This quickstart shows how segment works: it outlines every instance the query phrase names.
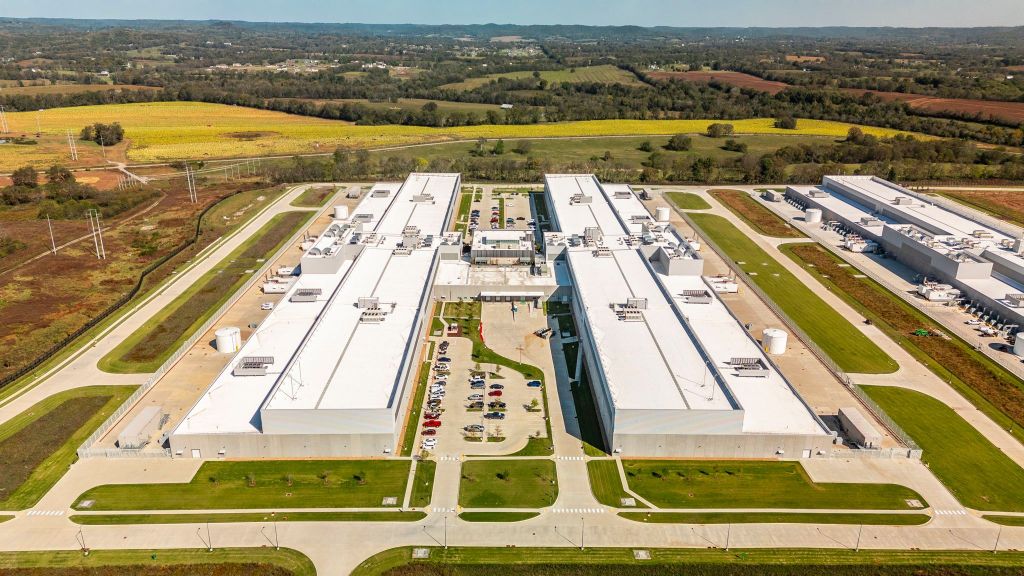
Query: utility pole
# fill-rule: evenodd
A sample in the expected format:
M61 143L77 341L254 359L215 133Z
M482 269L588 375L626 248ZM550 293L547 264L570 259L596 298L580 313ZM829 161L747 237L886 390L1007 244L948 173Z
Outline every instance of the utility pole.
M189 192L189 198L192 203L196 203L198 202L194 176L187 162L186 163L185 168L187 185Z
M90 227L94 242L94 246L96 253L98 259L105 259L105 248L103 242L100 216L97 209L91 209L87 211L87 217L89 221Z
M36 135L37 137L41 136L41 122L40 118L41 114L43 111L43 109L39 109L38 108L36 117L37 125L37 131Z
M50 218L47 213L46 217L49 233L51 239L52 253L56 255L57 250L52 229L52 226Z
M4 133L8 133L9 131L5 112L4 107L0 104L0 129Z
M104 161L106 160L105 151L105 147L104 140L102 134L98 134L100 141L102 157L103 157Z

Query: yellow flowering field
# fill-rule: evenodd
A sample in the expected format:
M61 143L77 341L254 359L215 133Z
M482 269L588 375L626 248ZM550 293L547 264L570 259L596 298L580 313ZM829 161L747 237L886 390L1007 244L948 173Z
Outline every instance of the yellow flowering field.
M772 127L773 119L713 120L604 120L525 125L490 125L444 128L393 125L381 126L358 126L344 122L227 105L192 102L160 102L153 103L119 104L50 109L38 113L40 127L45 134L62 135L67 128L76 133L86 124L121 122L129 141L128 160L136 163L169 161L179 159L206 159L329 152L340 146L351 148L375 148L476 138L582 137L593 136L650 135L703 132L711 122L729 122L738 133L844 136L851 125L838 122L800 119L798 130L783 130ZM66 160L66 151L58 147L0 146L0 168L8 170L27 163L42 164ZM13 132L30 134L36 131L37 112L8 113L8 122ZM889 137L899 131L863 126L865 133Z

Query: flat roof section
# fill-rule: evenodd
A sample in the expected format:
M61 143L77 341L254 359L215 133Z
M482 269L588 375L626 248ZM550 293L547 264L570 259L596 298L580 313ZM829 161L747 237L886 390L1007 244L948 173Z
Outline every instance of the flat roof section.
M600 184L595 176L575 174L545 175L545 186L554 209L553 215L560 230L566 234L583 234L586 228L599 228L603 235L622 235L627 233L614 211L606 200ZM581 196L590 200L576 203L574 199Z

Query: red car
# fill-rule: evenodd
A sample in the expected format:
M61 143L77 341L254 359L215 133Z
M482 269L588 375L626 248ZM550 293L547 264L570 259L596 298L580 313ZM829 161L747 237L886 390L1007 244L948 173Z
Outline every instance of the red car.
M431 420L424 422L423 427L428 428L437 428L441 426L441 421L437 420Z
M442 415L438 412L428 412L424 414L424 418L428 420L439 419Z
M422 431L421 434L425 436L433 436L437 434L437 430L434 428L427 428Z
M501 390L493 390L489 392L488 391L488 396L495 397L499 397L503 394Z

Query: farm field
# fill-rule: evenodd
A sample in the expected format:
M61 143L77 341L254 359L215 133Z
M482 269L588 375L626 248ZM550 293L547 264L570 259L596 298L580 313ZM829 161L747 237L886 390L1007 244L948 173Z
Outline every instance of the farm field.
M1024 552L963 551L887 551L840 549L823 550L763 548L757 549L733 549L726 553L720 547L703 548L650 548L650 559L639 560L634 557L634 548L587 548L581 551L578 547L538 548L437 547L430 549L430 560L411 560L411 547L390 549L372 556L353 570L353 576L399 575L406 576L501 576L535 574L551 576L578 576L584 574L599 574L607 576L659 576L667 574L690 574L704 576L803 576L809 574L829 574L833 576L1001 576L1018 575L1024 563Z
M59 480L75 460L77 448L100 424L116 410L133 391L135 387L117 386L91 386L58 393L43 400L0 426L0 462L4 462L4 472L0 477L0 509L22 509L32 506Z
M714 81L740 88L744 88L776 94L791 86L782 82L766 80L746 73L731 71L656 71L647 73L652 79L661 80L673 80L697 83L706 83Z
M342 104L360 104L372 109L383 110L397 110L420 111L425 104L432 102L437 105L439 111L450 112L458 111L465 112L477 112L484 113L490 110L501 111L500 105L495 104L475 103L439 100L433 100L414 98L400 98L395 101L380 101L365 99L294 99L319 104L327 103Z
M802 233L778 216L760 204L747 193L738 190L722 189L711 189L708 193L741 219L762 235L779 238L798 238L805 237Z
M537 460L494 460L471 460L463 463L461 480L459 487L459 505L465 508L540 508L553 505L558 493L554 461L545 459Z
M119 550L91 550L87 557L78 550L43 552L0 552L0 571L7 576L112 576L116 574L129 574L133 576L191 576L197 574L207 574L221 576L316 576L315 566L304 554L288 548L277 550L268 547L258 548L218 548L211 552L203 549Z
M978 510L1024 512L1024 470L949 407L930 396L911 390L894 387L862 386L866 393L906 432L920 445L923 451L922 460L936 476L964 506Z
M618 83L630 85L645 85L635 75L630 72L611 65L599 65L572 69L556 70L540 70L540 78L546 80L550 83L600 83L611 84ZM468 78L461 82L443 85L439 88L461 91L471 90L484 85L499 78L520 79L532 77L534 71L516 71L489 75L482 77Z
M130 143L126 155L131 162L157 162L181 159L201 159L332 152L336 147L369 148L483 138L573 137L631 135L649 135L704 132L714 120L603 120L527 125L488 125L441 128L398 125L358 126L343 122L226 105L190 102L160 102L156 103L118 104L51 109L39 115L44 136L60 141L66 129L78 130L84 125L97 122L121 122ZM851 124L803 119L796 131L773 128L774 118L731 120L737 133L809 135L845 137ZM5 145L0 147L0 169L9 170L28 163L47 165L61 160L66 153L64 148L23 153L22 149L38 147ZM14 131L34 130L35 113L8 113L8 121ZM864 132L887 137L901 132L890 129L863 127Z
M928 514L921 514L821 513L764 513L705 513L697 512L693 513L623 512L619 516L634 521L646 523L709 524L764 523L840 524L881 525L918 525L927 523L931 518Z
M48 85L13 86L0 88L0 96L13 95L29 95L72 94L89 92L126 91L158 91L162 88L138 85L116 84L47 84Z
M264 260L272 255L312 217L313 213L296 211L280 213L191 286L182 292L172 303L112 350L98 365L105 371L123 373L155 371L212 313L235 293L252 274L246 271L260 269Z
M859 96L865 93L871 93L886 101L900 101L904 102L913 109L934 114L948 113L970 117L975 117L980 121L993 120L1015 123L1024 122L1024 102L1012 102L988 100L955 98L943 98L932 96L899 92L888 92L850 88L840 89L847 94Z
M282 461L263 460L259 461L217 461L204 463L188 484L131 484L98 486L87 491L76 500L96 500L90 510L182 510L280 508L375 508L381 506L383 498L393 496L401 499L405 492L409 469L409 461L367 460Z
M974 208L1011 222L1019 226L1024 226L1024 193L1018 191L977 189L979 190L927 190L928 193L943 196L970 206Z
M890 338L916 357L939 377L948 383L980 410L1020 440L1024 442L1024 383L1001 366L976 350L968 343L957 337L914 336L913 332L918 329L946 332L941 325L917 310L853 267L848 265L816 244L793 244L781 247L781 251L799 263L807 267L807 271L826 287L868 318Z
M906 499L924 500L914 491L899 485L843 483L829 484L812 482L799 462L753 461L622 460L630 489L656 506L666 508L809 508L891 510L908 510Z
M852 373L893 373L899 366L880 347L861 332L768 254L728 221L720 216L711 214L689 213L688 217L699 227L701 235L711 240L745 271L758 286L844 371Z

